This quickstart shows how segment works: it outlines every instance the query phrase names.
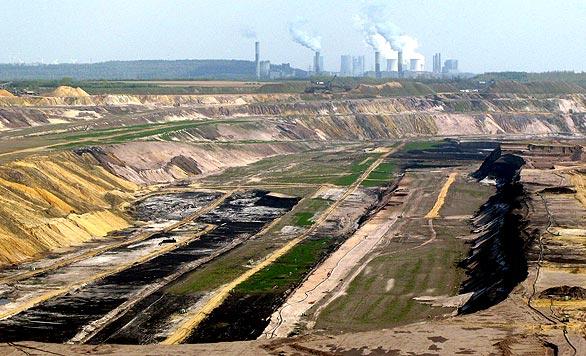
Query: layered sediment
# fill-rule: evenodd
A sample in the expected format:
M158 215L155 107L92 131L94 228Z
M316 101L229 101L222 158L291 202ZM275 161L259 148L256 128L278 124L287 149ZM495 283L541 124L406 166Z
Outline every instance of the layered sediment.
M107 172L94 161L81 159L70 153L64 153L45 157L36 157L10 163L0 167L0 266L17 263L38 255L72 245L77 245L96 237L102 237L113 231L129 226L129 222L123 211L124 205L132 199L132 193L138 189L137 185Z
M244 147L233 147L214 145L199 146L168 142L134 142L120 145L84 148L69 152L31 157L0 166L0 267L19 263L62 248L79 245L92 239L102 237L113 231L128 228L132 219L127 216L126 208L142 185L174 182L202 174L209 174L230 167L246 165L266 157L297 152L308 148L302 144L251 144Z
M346 98L317 98L305 101L297 94L260 95L147 96L113 95L62 98L54 97L24 98L0 98L0 129L10 129L59 123L74 123L97 119L106 120L117 120L116 116L122 111L139 112L160 109L160 113L137 115L131 122L164 122L172 120L198 120L214 118L243 118L258 119L261 124L265 123L264 118L274 118L286 125L276 129L284 129L291 125L312 129L319 139L352 139L357 138L380 139L419 135L528 134L585 134L586 95L576 94L545 98L537 98L527 95L464 94L446 94L416 97L358 99ZM304 135L293 130L299 137Z

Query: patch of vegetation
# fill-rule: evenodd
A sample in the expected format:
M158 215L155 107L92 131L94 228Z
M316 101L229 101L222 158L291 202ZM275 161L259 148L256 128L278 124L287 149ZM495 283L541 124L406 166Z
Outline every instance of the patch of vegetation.
M175 283L167 290L171 293L180 295L194 294L211 291L236 278L247 270L254 263L264 258L288 241L281 236L278 240L272 237L286 225L294 225L297 212L311 212L315 216L329 205L332 201L321 199L306 199L299 202L292 210L288 212L271 228L267 234L253 240L249 240L244 244L202 266ZM316 193L316 188L295 188L294 192L289 188L273 190L286 194L302 196L310 196Z
M330 201L324 199L314 198L313 199L309 199L307 203L302 207L302 211L295 212L294 219L295 225L304 227L313 225L314 221L313 219L316 215L327 207L330 203Z
M167 290L171 294L179 295L194 294L212 291L227 283L241 275L250 267L246 266L252 261L256 261L266 256L279 247L280 245L274 242L270 242L263 238L249 241L244 245L240 246L204 265L172 284Z
M407 143L403 146L402 151L407 152L417 150L427 150L436 148L441 145L441 141L412 141Z
M372 163L372 162L379 154L371 154L366 158L358 162L354 160L354 162L350 168L351 173L338 178L332 183L339 186L348 186L353 184Z
M321 237L315 239L311 238L301 242L270 265L255 274L250 278L236 287L234 292L241 293L274 293L281 292L297 284L303 279L305 275L323 256L334 241L330 238Z
M413 296L426 295L455 295L464 276L463 272L455 267L457 262L465 255L466 247L464 243L455 239L445 240L450 235L443 235L444 231L440 231L442 242L425 246L419 249L409 251L405 244L397 243L391 244L391 250L398 252L391 254L384 254L377 257L351 282L345 294L330 304L319 316L316 326L321 328L352 331L371 330L405 324L443 315L449 312L449 309L429 306L413 300ZM449 230L445 232L454 233Z
M330 152L319 149L315 150L307 150L300 153L270 157L243 167L237 167L229 168L219 175L207 177L203 182L225 184L235 182L241 183L250 178L254 184L333 184L344 186L352 184L369 166L381 154L375 153L367 153L358 148L354 148L350 151L344 151Z
M389 183L391 179L391 175L396 171L397 167L395 163L391 161L387 161L382 163L374 170L369 174L367 178L363 181L361 185L365 187L377 187L382 186Z
M308 226L313 225L314 222L312 220L314 213L310 212L300 212L295 214L295 224L298 226Z

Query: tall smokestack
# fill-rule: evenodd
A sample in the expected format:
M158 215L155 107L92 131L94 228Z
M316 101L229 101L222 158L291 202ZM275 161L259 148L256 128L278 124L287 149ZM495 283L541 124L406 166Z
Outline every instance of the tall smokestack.
M260 79L260 44L257 40L255 43L255 56L256 74L256 78L259 79Z
M403 53L402 51L398 51L398 64L397 62L398 67L398 71L399 77L402 77L403 73Z
M318 51L315 52L314 63L314 70L316 74L319 74L321 72L320 63L320 52Z
M380 78L382 77L381 73L380 60L380 52L376 51L375 54L375 74L376 78Z

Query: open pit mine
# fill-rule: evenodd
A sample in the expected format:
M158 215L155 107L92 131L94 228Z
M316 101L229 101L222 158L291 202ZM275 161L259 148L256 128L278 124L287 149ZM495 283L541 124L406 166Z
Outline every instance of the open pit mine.
M0 98L0 350L5 354L164 354L459 355L585 355L586 345L586 95L463 93L387 97L371 94L89 95L80 89L61 88L50 96Z

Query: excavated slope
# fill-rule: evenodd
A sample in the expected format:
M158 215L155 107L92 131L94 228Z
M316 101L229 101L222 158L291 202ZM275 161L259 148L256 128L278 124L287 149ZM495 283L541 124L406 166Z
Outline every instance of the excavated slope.
M257 120L260 126L255 129L262 133L264 124L271 125L269 118L281 120L292 134L291 139L302 138L313 133L312 139L381 139L401 137L408 135L453 135L504 134L586 134L586 95L577 94L541 99L528 96L508 95L450 94L422 97L412 97L342 100L325 100L303 101L296 95L277 94L273 95L176 96L136 96L112 95L75 98L0 98L0 127L5 129L98 119L103 123L109 119L114 126L117 114L156 110L130 116L133 123L160 122L175 120L190 120L242 118ZM2 103L14 105L2 107Z
M228 167L248 164L268 156L299 151L308 147L301 144L253 144L238 148L219 145L197 146L165 142L136 142L100 148L86 148L71 152L32 157L0 166L0 267L25 261L51 251L80 244L97 237L102 237L113 231L128 227L130 223L124 209L134 199L132 194L139 189L139 184L163 183L187 178L193 175L209 173Z
M100 106L125 105L177 106L176 105L190 106L215 105L221 104L228 105L241 105L249 103L278 101L299 100L299 95L283 94L265 94L243 95L126 95L122 94L112 95L106 94L106 95L55 97L48 96L42 97L0 97L0 106L6 107L31 106Z
M14 95L8 91L4 89L0 89L0 97L14 97Z
M189 178L194 175L211 173L225 168L246 165L266 157L297 152L307 149L309 146L299 143L249 144L239 146L225 145L192 145L180 143L164 142L132 142L124 144L102 147L92 147L75 150L77 154L83 157L95 160L111 173L138 184L166 183Z
M92 238L104 236L111 231L127 227L128 223L122 210L124 204L132 199L132 193L139 187L135 184L119 178L103 169L95 161L79 158L69 152L45 157L38 157L10 163L0 167L0 266L19 262L38 255L64 247L79 244Z

